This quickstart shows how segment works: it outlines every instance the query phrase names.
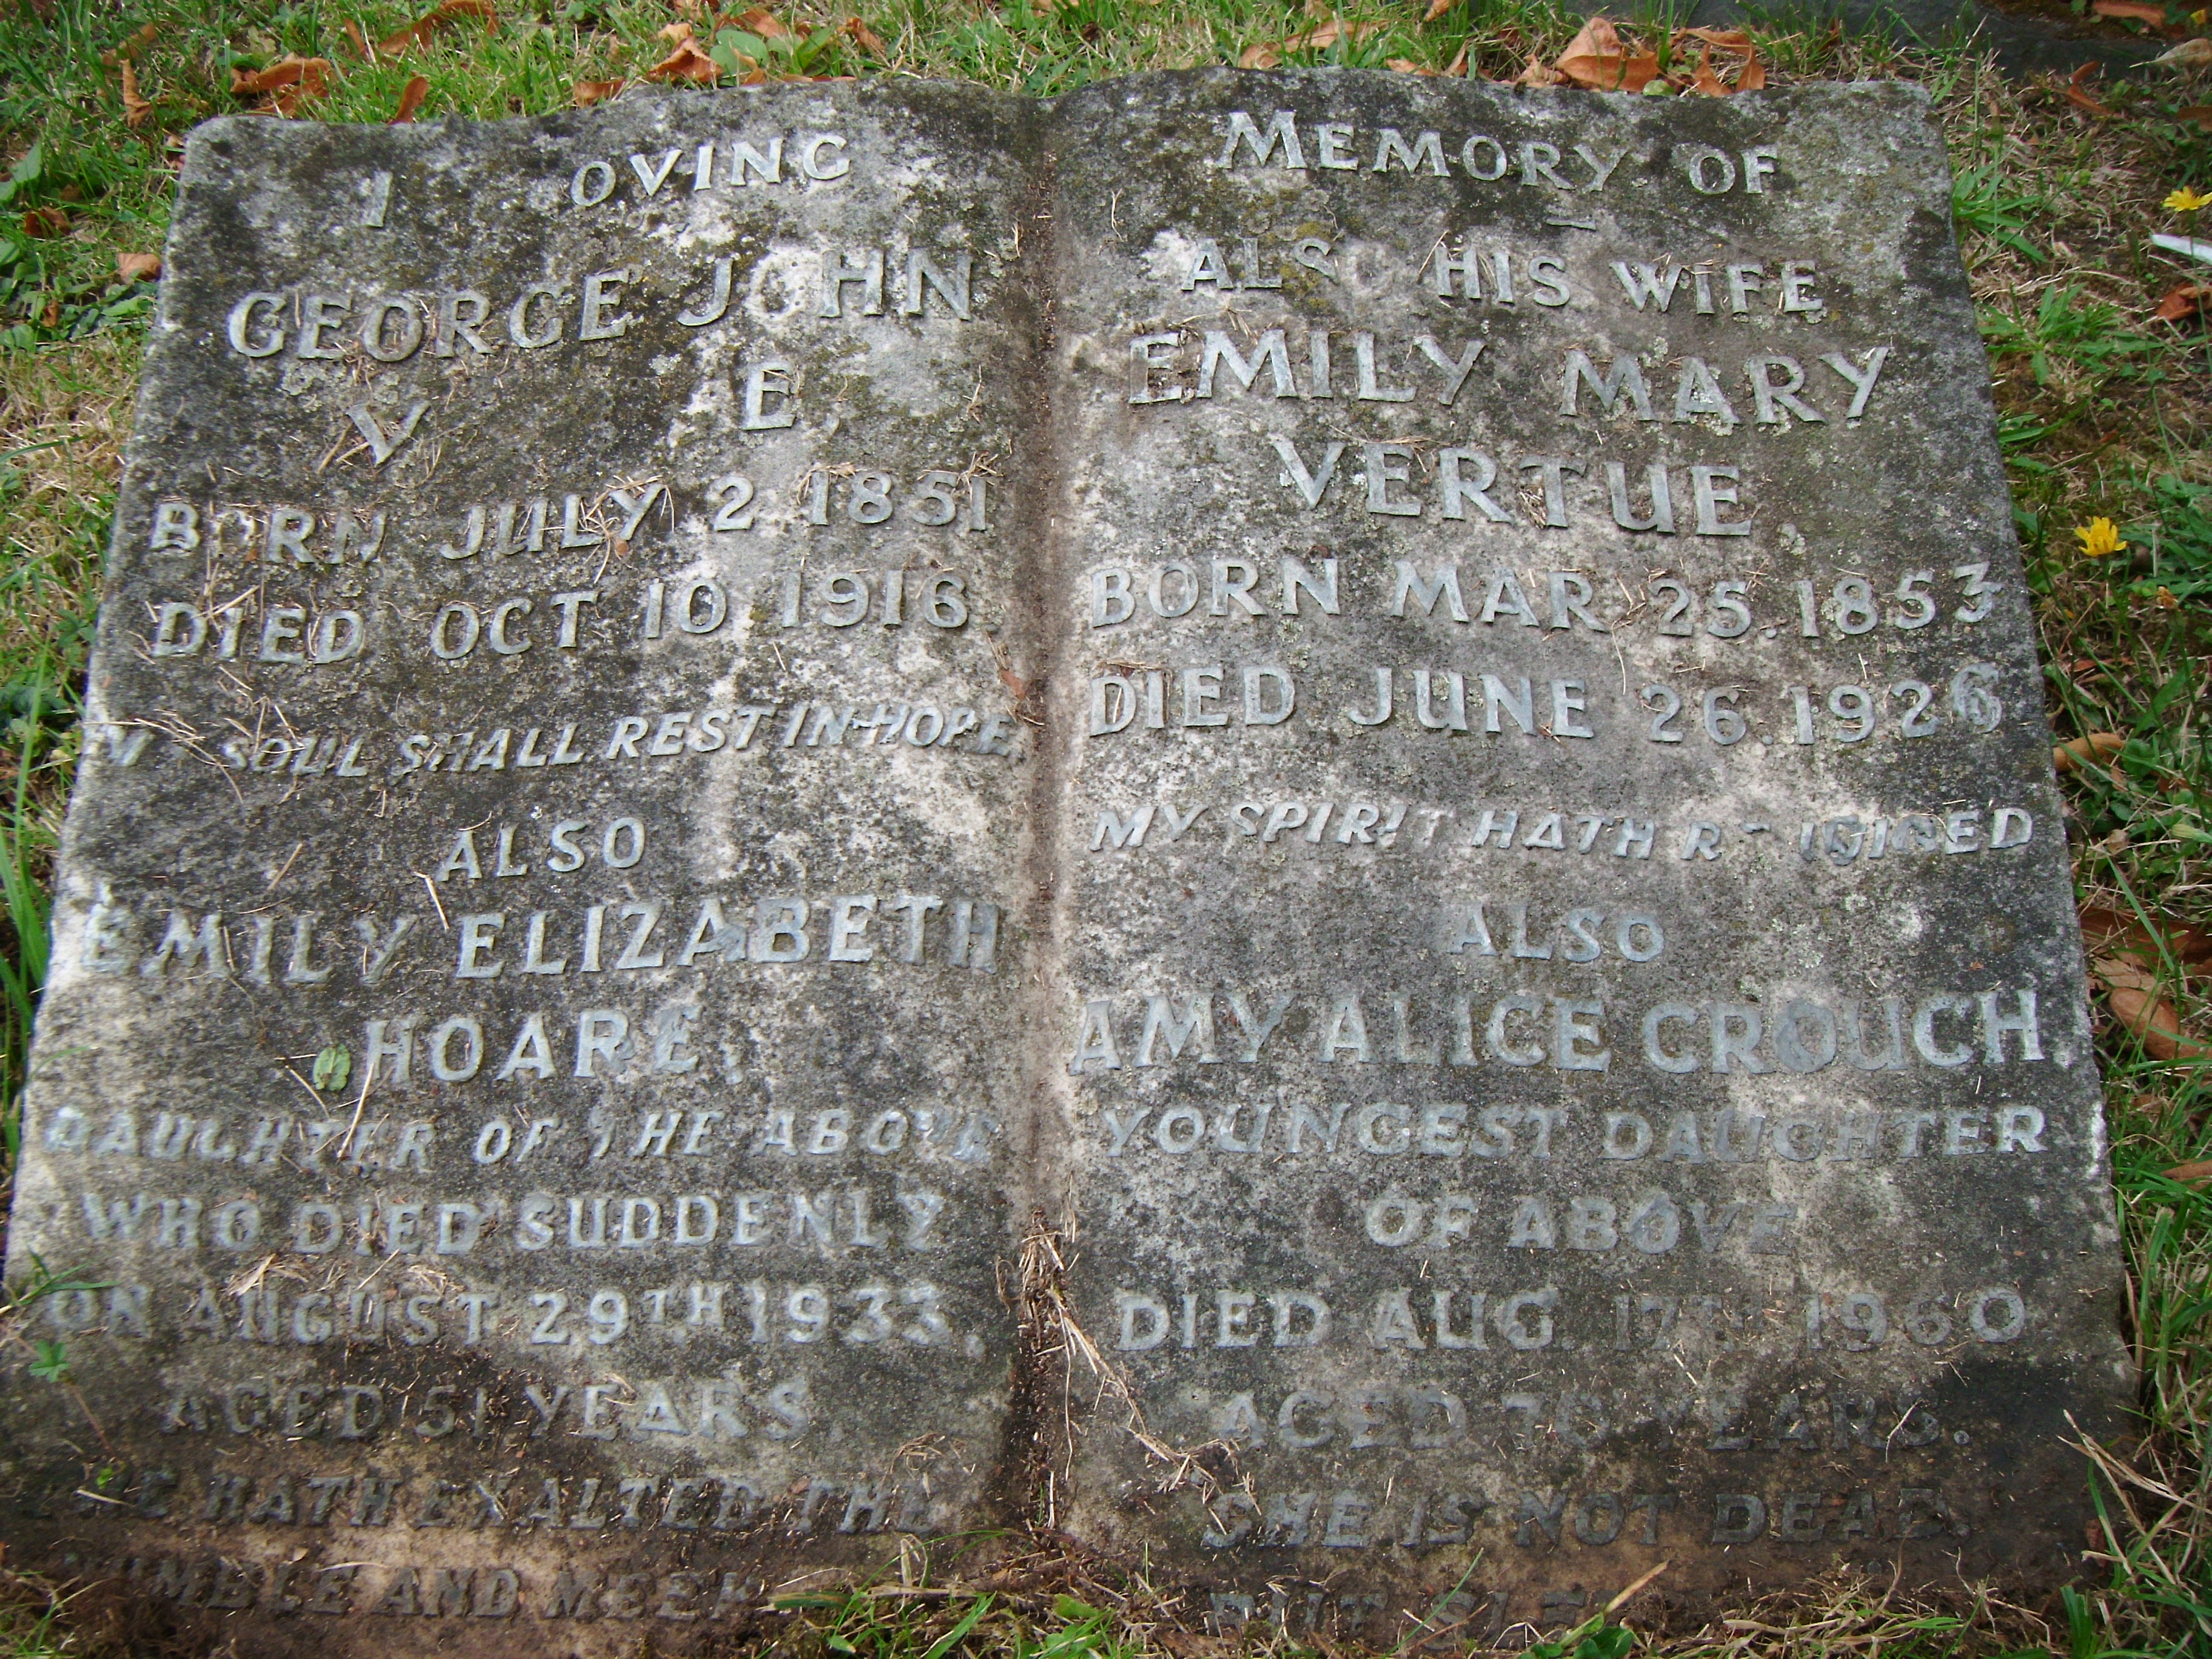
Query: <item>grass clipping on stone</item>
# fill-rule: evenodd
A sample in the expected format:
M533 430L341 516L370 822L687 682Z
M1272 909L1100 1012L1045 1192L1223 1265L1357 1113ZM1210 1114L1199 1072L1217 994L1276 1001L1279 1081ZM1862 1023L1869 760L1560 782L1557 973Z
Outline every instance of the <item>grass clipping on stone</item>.
M2185 204L2212 185L2212 87L2181 77L2139 86L2007 82L1964 46L1908 55L1827 29L1753 32L1766 82L1903 75L1930 88L1953 151L1956 218L1990 355L2001 434L2037 610L2098 1009L2128 1281L2129 1339L2143 1378L2139 1434L2127 1444L2082 1447L2100 1516L2081 1588L2033 1611L1970 1593L1936 1605L1850 1577L1744 1603L1704 1630L1656 1635L1665 1583L1539 1650L1540 1659L1615 1659L1632 1648L1689 1659L2056 1653L2075 1659L2203 1659L2212 1652L2212 1370L2204 1361L2212 1300L2212 353L2203 272L2158 252L2148 236L2212 233ZM301 7L261 0L13 0L0 18L0 1101L12 1112L44 957L44 883L76 759L86 653L141 340L184 131L208 116L262 106L271 118L366 122L545 112L621 95L691 39L718 82L854 74L940 76L1042 95L1118 73L1253 60L1550 82L1586 21L1511 0L1328 8L1238 0L1019 0L774 9L720 20L696 0L556 0ZM873 1583L795 1583L751 1642L785 1652L885 1656L1122 1656L1294 1648L1260 1627L1237 1641L1203 1635L1202 1609L1038 1534L906 1549ZM0 1659L167 1652L149 1632L88 1624L38 1582L0 1572ZM1632 30L1652 42L1656 80L1698 90L1687 40L1667 30ZM1458 1632L1409 1621L1401 1651L1464 1651Z

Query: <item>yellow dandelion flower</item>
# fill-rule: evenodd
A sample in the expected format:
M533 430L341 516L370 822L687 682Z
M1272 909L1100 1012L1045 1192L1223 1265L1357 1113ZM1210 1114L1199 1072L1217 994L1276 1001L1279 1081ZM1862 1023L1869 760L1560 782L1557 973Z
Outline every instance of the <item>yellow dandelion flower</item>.
M2084 556L2094 558L2104 557L2114 554L2128 544L2111 519L2100 516L2074 530Z
M2161 204L2167 210L2179 213L2194 213L2212 204L2212 198L2198 193L2191 187L2183 187L2169 194Z

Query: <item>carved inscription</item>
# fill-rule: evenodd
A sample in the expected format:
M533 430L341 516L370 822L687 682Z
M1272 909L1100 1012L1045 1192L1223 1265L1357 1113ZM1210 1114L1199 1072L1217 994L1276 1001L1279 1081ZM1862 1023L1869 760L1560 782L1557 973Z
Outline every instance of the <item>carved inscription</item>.
M1681 103L1335 72L1153 76L1036 105L921 82L638 94L551 121L350 130L230 119L195 135L116 528L9 1239L33 1338L7 1388L10 1562L90 1584L243 1654L703 1652L768 1639L790 1590L1035 1520L1179 1587L1206 1630L1402 1647L1422 1626L1508 1646L1581 1621L1661 1561L1680 1604L1856 1563L1925 1583L2057 1580L2081 1535L2069 1438L2109 1424L2122 1389L2101 1125L2040 684L1937 143L1916 93L1878 85ZM1076 1323L1054 1355L1020 1336L1042 1299Z
M2064 837L2044 771L2040 682L1957 271L1910 216L1947 188L1924 136L1870 160L1866 135L1920 131L1906 100L1776 123L1738 103L1670 126L1626 102L1540 121L1514 100L1301 78L1193 84L1062 167L1056 212L1103 249L1058 315L1077 373L1055 406L1075 455L1060 617L1075 658L1047 731L1077 804L1057 842L1074 884L1055 1075L1081 1239L1073 1306L1150 1438L1076 1435L1060 1521L1209 1583L1214 1625L1395 1643L1444 1623L1509 1644L1577 1621L1661 1561L1677 1595L1745 1570L1784 1578L1832 1560L2009 1559L2030 1463L2069 1491L2061 1418L2028 1405L2089 1346L2110 1358L2104 1279L1968 1244L2067 1215L2093 1235L2103 1131L2065 921ZM1164 173L1119 164L1165 130L1185 147ZM1956 418L1974 441L1930 447L1930 421ZM2057 1521L2034 1547L2057 1568L2072 1543Z
M1036 967L1020 865L1036 719L1012 666L1039 656L1018 546L1030 523L1022 153L1012 105L969 125L959 96L903 104L844 93L761 107L641 100L557 137L538 123L481 128L457 144L218 122L195 136L92 682L92 748L72 820L10 1268L52 1275L32 1327L67 1356L71 1388L9 1386L12 1444L42 1448L8 1476L9 1544L248 1650L391 1651L419 1629L465 1652L517 1652L555 1640L724 1641L764 1621L790 1573L876 1562L897 1540L995 1522L1015 1331L1000 1291L1017 1237L1006 1197L1024 1141L1019 993Z

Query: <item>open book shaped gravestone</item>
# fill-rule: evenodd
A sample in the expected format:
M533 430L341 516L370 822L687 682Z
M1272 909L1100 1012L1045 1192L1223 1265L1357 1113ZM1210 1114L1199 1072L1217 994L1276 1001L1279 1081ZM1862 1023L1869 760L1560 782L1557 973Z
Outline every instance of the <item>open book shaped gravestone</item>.
M1183 1589L1188 1621L1394 1644L1422 1621L1495 1643L1580 1621L1653 1567L1678 1608L1854 1563L1914 1583L2050 1584L2081 1546L2082 1475L2067 1436L2114 1429L2126 1385L2099 1091L2027 606L1937 138L1921 94L1894 83L1675 102L1357 75L1193 73L1106 83L1047 104L916 83L628 97L587 114L365 130L231 118L191 140L117 518L9 1243L27 1345L5 1395L9 1564L84 1581L249 1655L682 1651L758 1627L777 1597L893 1560L905 1540L1030 1522Z

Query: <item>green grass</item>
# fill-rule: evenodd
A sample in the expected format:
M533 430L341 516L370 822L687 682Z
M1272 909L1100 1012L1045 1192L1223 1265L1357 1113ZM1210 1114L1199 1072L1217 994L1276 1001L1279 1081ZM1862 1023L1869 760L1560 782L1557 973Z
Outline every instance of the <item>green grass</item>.
M2065 775L2083 901L2141 926L2140 960L2186 1032L2212 1040L2212 344L2203 321L2159 322L2156 301L2188 273L2147 247L2151 231L2212 232L2159 206L2179 185L2212 191L2212 129L2180 112L2212 101L2206 82L2104 88L2114 119L2092 119L2048 88L2004 82L1960 42L1909 54L1826 28L1759 31L1772 78L1906 75L1930 87L1958 167L1954 207L1978 301L2060 738L2107 733L2114 752ZM636 77L668 50L659 33L678 14L659 0L538 0L502 6L496 28L462 18L397 60L363 61L344 25L379 40L429 9L382 1L281 4L273 0L0 0L0 1124L9 1124L46 952L44 882L76 754L82 676L149 287L118 276L116 255L159 251L183 131L234 107L231 77L293 53L332 61L331 87L303 118L386 121L414 76L428 82L421 115L500 116L569 108L577 82ZM1632 1635L1637 1608L1574 1632L1540 1659L1619 1659L1638 1645L1686 1659L1838 1659L1845 1653L1909 1659L2045 1652L2080 1659L2212 1659L2212 1195L2165 1172L2212 1156L2212 1064L2162 1059L2109 1010L2101 1014L2119 1217L2130 1261L2130 1334L2144 1375L2140 1442L2084 1455L2103 1517L2095 1574L2061 1607L2037 1613L1989 1601L1934 1607L1848 1579L1743 1606L1705 1631L1650 1641ZM1322 15L1277 0L863 1L864 31L842 32L851 0L777 12L833 33L805 35L812 73L943 76L1043 95L1124 71L1222 63L1311 29ZM1190 1611L1134 1577L1102 1583L1040 1539L977 1579L957 1547L911 1552L875 1581L791 1605L785 1650L917 1659L976 1652L1038 1659L1193 1652ZM1376 27L1285 61L1443 68L1465 46L1474 73L1506 78L1563 46L1577 23L1539 0L1463 0L1431 24L1421 4L1355 0L1337 15ZM26 1581L0 1577L0 1659L131 1650ZM2128 547L2101 561L2082 557L2073 530L2100 515L2118 524ZM126 125L118 49L131 55L148 118Z

